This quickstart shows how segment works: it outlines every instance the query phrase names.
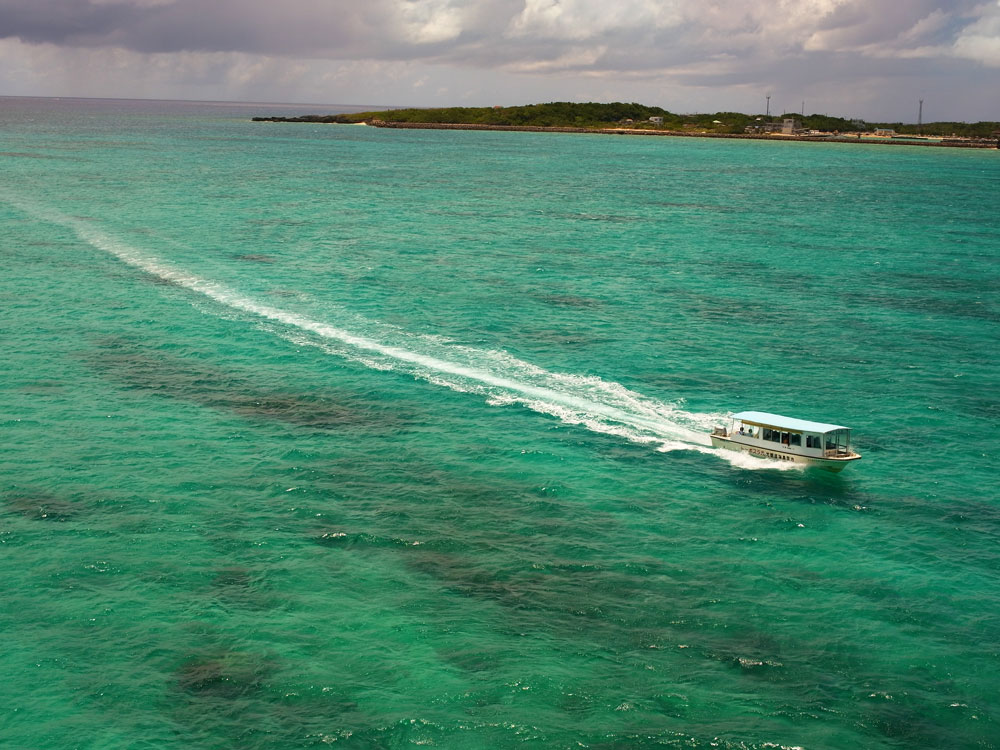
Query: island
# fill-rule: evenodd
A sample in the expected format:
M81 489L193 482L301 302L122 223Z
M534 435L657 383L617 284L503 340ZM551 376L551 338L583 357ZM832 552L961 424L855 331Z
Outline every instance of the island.
M811 142L843 142L873 144L940 146L1000 149L1000 122L935 122L916 125L903 123L876 123L818 114L751 115L735 112L717 112L713 114L675 114L661 108L633 103L592 103L552 102L508 107L467 107L394 109L356 113L289 117L254 117L252 121L333 124L362 124L384 128L400 128L593 133L627 135L656 135L787 140Z

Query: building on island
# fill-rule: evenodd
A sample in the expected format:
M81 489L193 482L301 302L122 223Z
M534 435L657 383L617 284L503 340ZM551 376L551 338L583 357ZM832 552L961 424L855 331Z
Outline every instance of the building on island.
M785 135L791 135L802 130L802 125L801 121L794 119L788 118L782 120L781 129L781 133Z
M662 116L649 116L649 122L655 125L663 125L664 119Z
M786 118L779 122L761 122L746 127L744 132L754 134L774 134L791 135L800 134L804 132L801 121L791 118Z

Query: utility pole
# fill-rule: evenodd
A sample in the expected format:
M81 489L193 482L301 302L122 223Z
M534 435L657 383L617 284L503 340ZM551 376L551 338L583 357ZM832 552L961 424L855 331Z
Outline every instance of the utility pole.
M801 110L801 114L804 118L804 100L802 101Z
M919 99L918 118L918 134L922 134L922 111L923 99Z
M767 95L766 96L767 103L766 110L766 114L765 116L769 118L769 106L771 95L769 94Z

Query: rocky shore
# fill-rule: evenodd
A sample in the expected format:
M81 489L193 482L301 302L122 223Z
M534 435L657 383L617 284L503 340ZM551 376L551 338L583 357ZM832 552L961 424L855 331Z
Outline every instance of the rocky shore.
M339 115L307 115L296 117L253 117L252 121L261 122L340 124L363 124L375 127L395 129L464 130L575 133L645 136L661 136L786 141L822 143L845 143L865 145L920 146L939 147L994 149L1000 148L1000 139L966 139L912 140L904 138L874 137L860 137L853 135L793 135L697 132L657 129L556 127L447 123L429 123L395 122L375 119L364 123L354 123Z

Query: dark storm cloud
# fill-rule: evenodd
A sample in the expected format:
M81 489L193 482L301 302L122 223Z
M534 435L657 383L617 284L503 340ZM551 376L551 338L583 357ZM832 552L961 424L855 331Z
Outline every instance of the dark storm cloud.
M0 0L0 36L19 38L27 42L36 43L72 44L81 39L106 37L118 29L132 27L139 19L141 10L124 6L97 6L84 2L73 2L69 0L35 0L31 2L21 2L14 0Z
M239 51L268 54L314 53L329 50L351 51L353 41L372 37L377 21L367 11L339 3L320 3L308 0L285 0L281 2L261 2L257 0L213 0L209 2L186 0L158 3L107 2L96 4L79 0L0 0L0 36L19 38L27 42L88 47L117 46L141 52L208 51Z

